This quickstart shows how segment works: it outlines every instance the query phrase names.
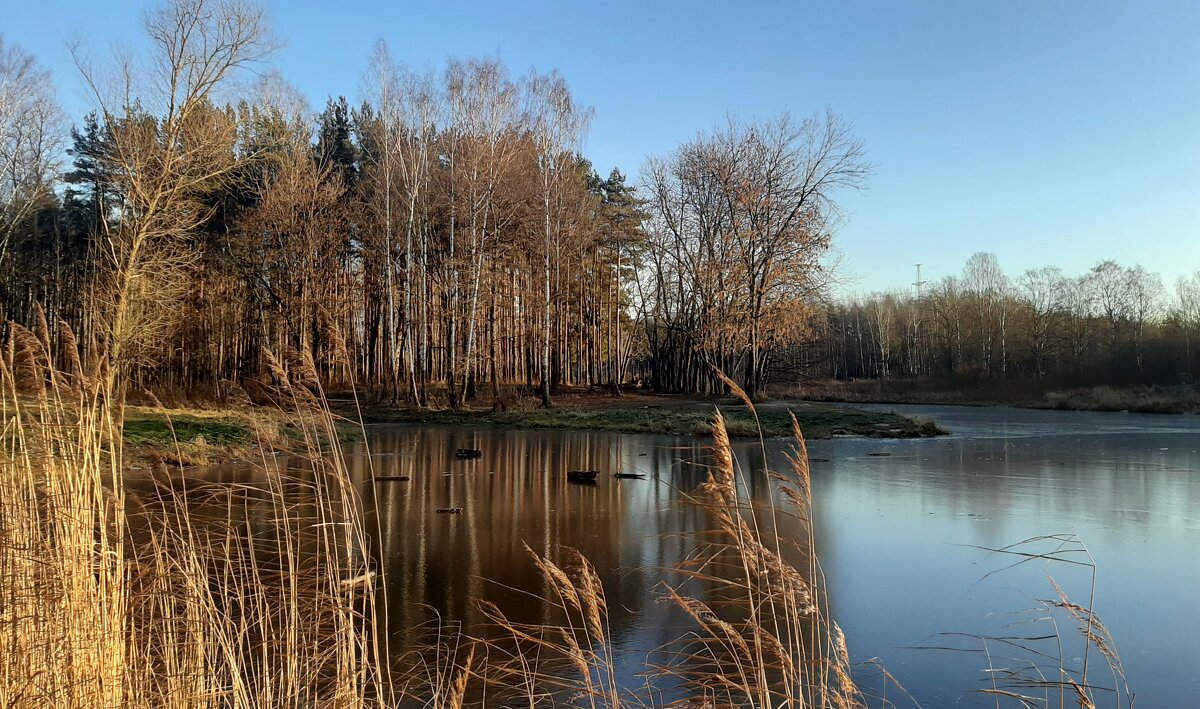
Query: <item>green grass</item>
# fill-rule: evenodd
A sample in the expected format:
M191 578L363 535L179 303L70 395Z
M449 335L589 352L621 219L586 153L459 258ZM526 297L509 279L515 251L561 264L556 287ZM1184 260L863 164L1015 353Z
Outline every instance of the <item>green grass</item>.
M207 444L221 446L244 444L250 442L252 434L250 425L247 421L227 418L184 415L172 416L169 421L165 415L144 414L124 420L123 433L126 444L138 447L152 447L171 446L177 441L181 443L196 442L199 437Z
M165 410L146 407L130 407L122 429L129 458L141 465L156 460L187 465L201 465L257 455L255 446L282 450L301 443L298 431L283 413L268 408L246 409L187 409ZM368 415L369 421L464 426L484 426L699 435L710 435L715 404L688 400L671 400L645 405L603 402L495 413L484 411L383 410ZM763 433L768 437L789 436L792 432L789 411L795 411L804 434L810 438L828 438L842 435L887 438L929 437L946 433L932 423L889 412L878 412L802 402L771 402L758 407ZM758 428L751 412L739 404L721 405L732 437L757 437ZM341 441L355 440L361 435L358 426L339 421L337 428ZM316 441L322 448L329 442Z
M569 407L510 412L404 410L387 412L373 419L396 422L453 425L490 425L523 428L541 428L646 433L663 433L709 435L715 405L683 404L678 406L655 406ZM945 434L933 422L919 420L888 412L877 412L838 407L820 407L804 404L793 407L801 428L807 438L827 438L843 435L895 438L924 437ZM772 404L759 408L759 416L765 436L791 436L792 426L788 405ZM754 416L743 406L722 407L731 436L758 437Z
M307 442L293 420L284 412L268 408L238 409L178 409L168 410L150 407L129 407L123 426L123 436L129 459L140 466L156 460L187 465L202 465L258 455L257 447L273 450L282 450L314 444L322 448L330 444L318 431L319 440ZM356 424L339 421L334 424L340 441L346 442L361 438L361 431Z

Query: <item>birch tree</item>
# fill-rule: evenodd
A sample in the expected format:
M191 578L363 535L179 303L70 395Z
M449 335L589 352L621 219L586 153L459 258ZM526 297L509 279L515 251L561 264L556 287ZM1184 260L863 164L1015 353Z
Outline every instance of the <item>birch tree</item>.
M1163 286L1159 276L1138 265L1130 269L1127 274L1130 301L1129 306L1130 319L1134 330L1136 364L1140 373L1144 368L1144 342L1146 326L1158 313Z
M416 279L428 269L428 244L422 227L429 204L431 173L437 128L442 108L434 77L428 72L417 72L393 59L385 43L379 42L373 51L366 79L368 98L377 107L378 121L372 124L377 133L373 138L378 147L377 181L381 183L385 284L387 303L387 336L389 371L393 401L398 397L399 373L402 368L413 403L425 405L424 382L428 367L427 348L428 305L423 295L428 288ZM403 279L402 302L398 309L395 300L397 270ZM402 240L396 235L397 223L402 230Z
M550 407L552 318L551 263L556 239L562 230L562 188L564 181L571 178L575 161L573 152L583 138L590 123L592 112L590 108L577 105L564 79L556 71L548 74L531 74L527 80L527 120L535 148L535 160L539 179L543 238L542 245L543 323L540 382L540 392L543 407Z

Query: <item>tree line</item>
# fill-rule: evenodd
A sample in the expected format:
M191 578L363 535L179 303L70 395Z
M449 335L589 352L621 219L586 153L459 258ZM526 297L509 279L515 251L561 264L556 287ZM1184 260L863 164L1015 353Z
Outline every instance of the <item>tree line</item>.
M602 178L579 150L592 117L556 71L514 77L499 59L450 59L441 69L418 71L394 59L381 42L367 60L361 102L332 97L317 115L279 74L266 71L249 89L232 87L231 78L268 58L275 43L258 8L222 0L175 0L146 19L152 61L98 67L76 47L75 58L95 109L67 133L47 74L29 53L7 44L0 51L3 187L0 196L0 303L5 321L30 324L44 311L53 332L68 323L84 348L105 354L133 385L214 394L272 379L267 353L310 353L318 376L334 387L355 385L390 400L427 405L433 396L455 408L484 392L498 400L505 385L537 393L545 405L560 386L619 387L632 378L668 391L708 392L724 389L713 368L726 370L754 394L762 386L774 352L807 323L795 314L811 308L822 283L821 259L833 234L837 189L860 186L866 173L861 146L837 116L732 122L648 163L643 195L616 168Z
M639 222L632 188L617 169L602 179L576 150L591 118L556 72L513 78L499 60L451 60L439 71L416 72L393 60L381 44L371 56L362 104L332 98L313 121L301 96L276 74L267 74L243 99L219 105L214 98L236 69L265 58L271 43L260 12L242 4L184 0L147 20L159 64L157 74L109 93L104 84L131 76L121 68L99 76L80 62L97 107L66 139L47 75L30 55L10 45L2 53L4 152L2 299L5 321L31 324L42 309L55 332L63 322L119 363L134 384L210 391L269 374L264 352L309 352L327 380L425 404L434 389L455 407L485 384L522 383L538 387L547 402L552 385L618 383L630 347L621 262ZM36 127L48 139L30 145L28 104L47 107ZM173 31L181 22L198 33L190 38Z
M1024 379L1058 385L1130 384L1195 384L1200 366L1200 270L1166 287L1159 276L1140 266L1125 266L1106 259L1079 275L1070 275L1055 267L1034 268L1014 277L1004 273L994 253L976 253L960 273L904 291L884 292L849 298L827 305L821 341L826 375L841 379L864 378L888 380L902 377L971 380Z
M833 113L725 123L645 162L637 188L616 168L603 177L580 150L593 115L555 71L515 76L497 59L451 59L438 69L413 70L378 44L366 60L360 100L330 97L319 113L278 73L260 68L277 45L259 8L230 0L173 0L146 17L149 57L98 63L74 46L78 75L92 99L92 112L69 130L48 74L29 52L0 40L0 317L32 328L44 312L49 331L76 333L83 352L105 361L130 386L208 396L271 389L289 367L277 357L311 358L312 377L333 388L355 387L387 401L460 406L475 398L502 402L512 388L550 402L554 391L577 386L613 391L633 382L667 392L724 393L729 377L754 397L769 383L818 376L841 378L951 377L1161 383L1196 380L1198 277L1182 281L1168 294L1154 274L1105 261L1077 278L1048 267L1009 278L989 253L974 256L962 273L914 290L835 299L828 255L840 219L839 195L864 186L871 170L849 124ZM235 82L253 66L255 81Z

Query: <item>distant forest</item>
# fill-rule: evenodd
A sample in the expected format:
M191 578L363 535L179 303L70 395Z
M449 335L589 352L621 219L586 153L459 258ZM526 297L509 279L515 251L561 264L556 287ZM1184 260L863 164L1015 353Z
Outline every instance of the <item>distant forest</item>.
M840 379L868 378L873 379L926 378L963 381L1025 379L1059 386L1195 384L1200 368L1200 270L1166 288L1159 276L1139 266L1124 266L1107 259L1079 275L1069 275L1055 267L1032 269L1014 277L1004 274L994 253L977 253L968 261L960 275L952 275L903 291L848 299L828 306L817 340L827 375Z
M514 77L497 59L450 60L440 70L416 71L393 59L381 43L366 63L361 101L333 98L315 115L281 76L267 72L246 86L230 79L267 59L273 44L255 17L180 50L169 32L149 32L154 59L142 75L126 64L101 67L76 52L80 81L93 95L93 112L69 130L46 72L25 49L0 42L0 307L4 320L77 340L86 354L101 355L132 386L218 399L308 371L332 389L354 387L388 401L459 406L519 388L547 403L562 387L619 388L635 384L667 392L722 393L721 370L755 396L767 385L820 377L893 379L900 377L1032 378L1068 382L1171 383L1195 381L1200 330L1200 274L1165 289L1154 274L1105 261L1076 278L1048 268L1009 278L987 253L972 258L961 276L931 282L915 291L845 299L831 295L837 280L826 259L839 220L838 193L865 185L870 170L848 124L833 113L724 124L646 162L636 189L617 168L603 175L579 152L592 115L555 71Z

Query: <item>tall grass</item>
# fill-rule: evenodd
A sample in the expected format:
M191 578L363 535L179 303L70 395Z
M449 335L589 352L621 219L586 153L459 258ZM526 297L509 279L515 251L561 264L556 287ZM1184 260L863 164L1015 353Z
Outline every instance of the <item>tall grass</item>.
M773 709L857 709L872 704L854 680L845 636L830 615L814 530L812 489L804 436L793 418L794 445L788 470L772 472L768 501L754 504L732 451L725 418L714 416L712 462L703 483L688 499L704 511L710 527L693 535L687 558L663 570L655 593L684 620L676 640L646 653L639 684L621 684L628 651L614 643L608 602L599 571L577 550L562 548L551 558L526 549L544 585L542 623L518 623L492 602L480 602L493 630L483 638L439 626L427 652L416 652L397 674L387 648L379 573L372 561L370 535L311 356L299 351L283 359L264 353L303 443L290 465L262 452L257 475L238 483L209 482L163 467L147 479L126 479L121 436L123 405L105 361L82 361L69 330L55 348L44 324L32 331L17 326L0 363L0 403L3 419L0 489L0 707L335 708L409 705L445 709L467 706L690 707ZM1120 682L1116 707L1128 693L1111 638L1088 607L1074 605L1062 594L1044 607L1063 612L1080 626L1085 660L1081 672L1048 673L1040 666L999 677L990 694L1031 706L1052 706L1050 690L1035 698L1030 687L1057 688L1058 705L1096 706L1086 660L1094 647Z
M1141 413L1154 413L1175 414L1200 412L1200 388L1184 385L1174 386L1144 386L1125 388L1115 388L1107 386L1099 386L1063 391L1048 392L1045 396L1046 406L1062 410L1126 411Z
M0 492L0 707L232 707L361 707L383 696L384 679L372 627L375 578L369 565L363 515L340 454L321 455L320 444L337 440L324 398L301 386L286 386L304 443L301 466L291 470L264 454L255 484L210 485L164 470L142 485L125 479L121 438L122 398L111 394L105 361L81 362L68 332L56 358L46 328L29 331L14 325L12 342L0 363L4 421ZM285 382L307 379L314 369L311 357L297 355L293 372L282 371ZM54 360L70 363L64 371L52 365Z

